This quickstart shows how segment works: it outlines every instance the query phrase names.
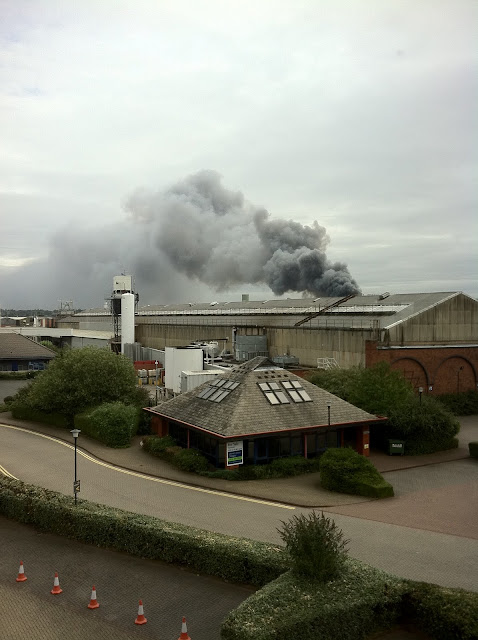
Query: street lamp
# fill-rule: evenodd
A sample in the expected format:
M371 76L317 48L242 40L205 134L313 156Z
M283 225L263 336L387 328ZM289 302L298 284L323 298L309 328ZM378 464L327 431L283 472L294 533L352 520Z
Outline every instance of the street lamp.
M328 425L330 428L331 422L331 404L329 403L327 404L328 412Z
M80 489L80 482L77 478L77 441L79 434L82 431L76 428L70 431L72 433L74 440L74 492L75 506L77 503L77 495Z
M420 386L418 389L419 394L420 404L422 403L422 399L423 387Z
M457 371L457 393L461 392L460 391L460 375L461 371L465 368L462 366L461 365Z

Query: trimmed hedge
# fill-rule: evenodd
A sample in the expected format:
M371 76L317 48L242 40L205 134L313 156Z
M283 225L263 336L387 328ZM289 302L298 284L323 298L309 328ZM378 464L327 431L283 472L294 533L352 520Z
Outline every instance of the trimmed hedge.
M478 414L478 391L471 390L466 392L451 394L447 394L436 396L437 401L444 405L452 413L457 416L472 415Z
M405 581L352 559L348 558L338 579L321 584L296 578L291 572L284 574L251 596L228 615L221 627L221 639L226 640L307 640L313 638L323 640L356 640L383 628L389 628L400 619L402 597L406 589Z
M67 418L65 415L57 413L48 413L34 409L19 403L14 402L10 404L10 408L13 418L24 420L33 421L48 424L59 427L66 428L67 426Z
M478 441L476 442L470 442L468 446L469 446L469 448L470 456L474 458L478 458Z
M308 459L298 456L276 459L272 463L263 465L241 465L238 470L220 469L215 469L201 453L193 449L187 449L177 446L173 438L169 436L160 437L155 435L143 438L143 449L149 453L166 461L182 470L193 472L206 477L230 480L251 480L289 477L319 471L319 458Z
M412 582L403 600L403 615L407 621L411 621L420 629L428 633L437 640L448 640L452 639L467 640L476 640L478 636L478 593L470 592L460 589L451 589L428 583Z
M7 517L33 526L42 531L47 531L101 547L114 549L145 558L156 559L188 567L196 571L215 576L234 582L251 584L260 586L277 577L288 569L287 555L283 547L241 538L236 538L199 529L82 500L75 507L74 498L34 486L9 478L0 476L0 513Z
M336 449L329 449L321 456L320 473L320 482L323 487L331 491L377 498L392 497L394 494L392 485L385 481L380 473L368 459L350 448L338 448Z
M84 434L93 438L111 447L119 448L130 447L131 438L135 435L138 426L139 416L139 411L134 405L126 405L120 402L113 403L105 403L81 414L75 416L75 427L81 430Z

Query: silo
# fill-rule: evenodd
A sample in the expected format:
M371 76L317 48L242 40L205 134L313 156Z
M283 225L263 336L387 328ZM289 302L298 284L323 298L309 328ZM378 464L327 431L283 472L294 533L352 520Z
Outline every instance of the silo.
M124 353L124 344L131 344L135 342L135 295L130 293L121 294L121 353Z

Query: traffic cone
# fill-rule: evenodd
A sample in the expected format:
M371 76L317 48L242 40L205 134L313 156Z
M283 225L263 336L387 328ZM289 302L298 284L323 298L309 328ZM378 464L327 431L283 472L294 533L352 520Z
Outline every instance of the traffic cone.
M59 583L58 572L55 572L54 583L53 589L51 590L51 594L55 594L54 595L62 593L63 590L60 587Z
M27 578L24 572L23 562L21 560L20 564L19 571L18 575L16 579L17 582L22 582L27 580Z
M148 621L147 620L144 615L143 609L143 605L142 600L139 600L138 615L135 621L135 624L141 625L146 623Z
M181 633L178 639L179 640L191 640L190 636L188 635L186 622L186 618L184 616L182 619L182 624Z
M93 584L90 602L88 605L89 610L90 609L95 609L99 607L99 603L97 602L96 589L94 585Z

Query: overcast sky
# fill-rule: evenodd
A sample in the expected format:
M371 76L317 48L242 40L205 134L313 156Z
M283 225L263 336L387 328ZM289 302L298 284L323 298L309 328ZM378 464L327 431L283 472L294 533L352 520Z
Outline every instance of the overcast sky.
M237 299L242 291L263 300L273 294L257 268L252 276L246 267L262 237L252 238L254 212L267 209L269 221L293 221L320 237L327 265L338 263L340 273L347 272L364 293L450 291L460 290L478 298L476 145L478 4L475 0L165 0L84 0L80 2L41 0L0 0L0 306L57 308L59 300L73 299L75 307L101 306L112 285L112 277L123 270L134 275L142 304ZM245 245L239 278L212 280L210 264L196 271L177 262L185 236L192 251L195 241L224 256L224 225L190 226L165 202L195 175L210 175L230 201L228 247ZM177 220L178 246L173 251L161 228ZM209 219L201 216L209 205L202 200L199 209L187 211L206 225Z

